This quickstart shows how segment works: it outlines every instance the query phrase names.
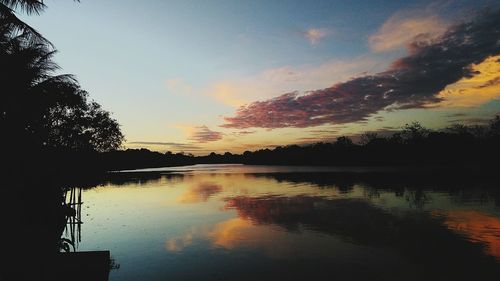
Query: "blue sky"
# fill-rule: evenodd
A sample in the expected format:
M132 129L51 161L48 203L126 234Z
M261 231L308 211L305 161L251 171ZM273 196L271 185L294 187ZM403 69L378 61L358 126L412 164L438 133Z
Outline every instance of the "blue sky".
M411 41L398 40L408 33L413 37L424 31L437 38L456 22L467 19L473 11L495 3L491 1L138 1L83 1L79 3L68 1L46 1L48 8L41 16L29 16L23 18L52 41L58 50L56 60L62 68L62 72L75 74L83 87L119 121L127 139L126 147L146 147L156 150L186 151L201 154L208 151L240 151L281 144L300 143L309 140L327 140L342 134L356 134L362 131L396 127L416 119L431 127L447 125L445 116L466 112L471 119L485 116L499 111L495 88L484 102L466 106L449 104L437 110L416 108L389 113L382 111L375 112L362 122L330 122L303 127L289 126L270 128L256 123L249 127L219 127L226 123L224 117L238 116L236 112L239 106L252 104L257 101L268 100L293 91L298 91L304 94L358 77L386 70L394 61L408 53L405 46ZM494 60L489 69L493 69L493 76L497 75ZM408 31L400 30L407 25ZM378 116L380 121L373 121Z

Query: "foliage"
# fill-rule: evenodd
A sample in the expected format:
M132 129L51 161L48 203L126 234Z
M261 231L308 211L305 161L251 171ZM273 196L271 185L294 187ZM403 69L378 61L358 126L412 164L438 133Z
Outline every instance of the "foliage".
M40 14L46 7L43 1L31 0L0 0L0 19L4 24L7 23L10 29L15 32L24 34L25 37L32 42L40 43L50 45L50 42L46 39L38 32L33 28L19 19L16 14L15 10L19 10L29 15L32 14Z
M23 146L35 149L47 148L54 149L64 149L74 151L107 151L119 148L124 138L117 122L96 102L88 100L88 93L81 89L75 78L71 75L54 75L59 66L52 60L56 51L43 39L34 40L38 35L24 25L12 19L5 10L12 12L11 8L19 8L29 13L40 13L46 5L39 1L20 1L0 0L0 68L1 72L0 81L0 88L2 95L2 102L0 106L0 126L4 132L8 132L9 140L9 146Z

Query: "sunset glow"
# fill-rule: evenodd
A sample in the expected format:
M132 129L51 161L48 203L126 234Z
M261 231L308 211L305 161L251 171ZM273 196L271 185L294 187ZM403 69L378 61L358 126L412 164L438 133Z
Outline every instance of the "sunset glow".
M413 1L403 4L389 3L382 5L366 2L356 9L356 13L346 5L329 1L308 5L304 2L290 0L288 4L268 3L254 6L235 2L222 5L199 3L196 10L183 1L170 1L136 7L133 2L123 2L118 9L99 6L90 0L77 5L62 3L48 10L46 16L26 19L49 36L57 47L63 50L57 59L64 69L71 72L76 69L82 85L120 121L127 141L125 147L177 152L182 151L200 155L216 152L240 152L279 145L310 143L316 141L332 140L341 135L357 135L365 131L384 131L417 120L431 128L445 127L452 121L490 119L499 111L498 56L493 50L480 49L492 37L461 33L457 25L471 20L466 11L476 11L480 3ZM458 52L462 58L455 58L452 53L441 53L439 65L431 49L440 44L445 48L470 48L466 46L452 46L454 38L462 37L474 40L478 50ZM81 39L67 35L67 25L58 24L66 18L75 34L84 34L85 40L99 41L111 33L117 43L104 44L99 51L78 43ZM130 21L136 11L148 15L148 20ZM135 27L126 37L119 29L124 23ZM475 74L471 76L453 71L469 67ZM408 64L418 56L433 63ZM433 73L419 81L413 79L417 73ZM415 71L408 77L403 77L401 71ZM94 18L90 24L84 15L90 15ZM105 11L113 10L112 21ZM462 119L453 118L454 114L462 114ZM108 45L122 46L112 50ZM387 80L392 74L398 80ZM402 78L409 81L398 85ZM367 82L374 78L380 82Z

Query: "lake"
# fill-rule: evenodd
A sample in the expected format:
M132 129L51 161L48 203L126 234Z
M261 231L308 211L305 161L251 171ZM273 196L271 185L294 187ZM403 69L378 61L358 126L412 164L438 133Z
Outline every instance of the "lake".
M251 166L235 165L197 165L193 166L155 169L113 174L100 186L83 191L81 238L76 251L109 250L119 268L111 271L109 280L381 280L498 280L500 272L500 185L493 180L455 180L445 177L394 174L389 169L379 173L363 168L344 169L320 167Z

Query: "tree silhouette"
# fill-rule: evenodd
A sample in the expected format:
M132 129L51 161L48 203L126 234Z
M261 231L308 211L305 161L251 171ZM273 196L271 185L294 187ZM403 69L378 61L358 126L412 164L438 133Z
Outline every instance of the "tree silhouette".
M49 41L33 28L18 18L15 11L19 10L29 15L34 14L40 14L46 7L43 1L31 0L0 0L0 19L3 23L7 23L11 29L15 32L22 33L31 41L50 45Z
M366 145L373 142L378 138L378 134L374 132L366 132L362 134L360 138L360 142L362 145Z
M58 65L51 60L56 51L45 40L33 40L36 34L22 22L12 21L13 9L18 8L28 13L39 13L46 7L41 1L14 1L0 0L0 68L0 89L2 93L2 102L0 106L0 127L5 134L3 142L8 142L8 147L21 147L35 149L47 148L56 149L62 148L73 151L107 151L119 148L123 140L123 136L116 120L112 119L109 113L104 110L95 102L89 101L87 92L81 89L75 78L71 75L54 75L54 71L58 69Z
M18 8L27 13L28 14L34 14L32 13L38 14L43 11L46 7L46 5L42 2L44 1L32 0L1 0L0 3L5 6L11 9L12 10L14 10Z
M406 124L403 128L400 134L404 142L408 143L412 143L420 141L423 139L427 137L430 131L422 126L419 122L416 121L409 124Z
M496 115L494 119L490 121L489 127L489 131L492 137L499 138L500 136L500 116L498 115Z
M345 148L350 147L354 145L354 143L349 137L345 136L341 136L336 139L335 146L342 148Z

